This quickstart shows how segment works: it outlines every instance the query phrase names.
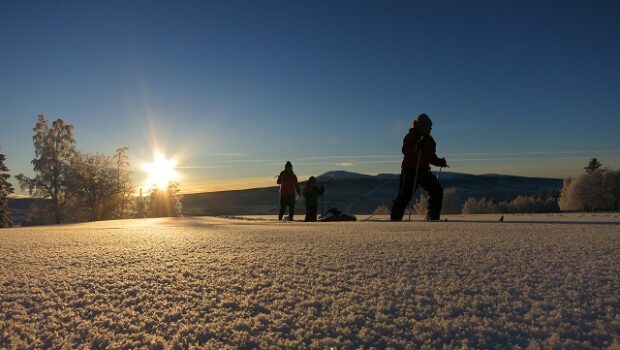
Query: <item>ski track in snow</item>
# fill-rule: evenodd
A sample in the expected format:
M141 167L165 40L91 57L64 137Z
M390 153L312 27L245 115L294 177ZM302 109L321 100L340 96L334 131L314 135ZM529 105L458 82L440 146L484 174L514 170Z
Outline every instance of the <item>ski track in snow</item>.
M309 349L542 348L601 348L620 349L620 214L507 215L504 223L496 223L498 215L450 217L467 221L433 223L417 222L276 223L263 220L242 220L226 218L175 218L114 221L70 225L0 230L0 348L185 349Z

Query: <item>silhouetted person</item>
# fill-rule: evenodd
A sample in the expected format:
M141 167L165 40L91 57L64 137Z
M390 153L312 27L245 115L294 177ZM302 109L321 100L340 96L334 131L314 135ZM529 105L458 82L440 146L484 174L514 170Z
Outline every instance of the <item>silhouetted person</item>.
M303 193L305 200L306 211L305 222L317 222L318 206L318 197L324 193L324 187L318 185L315 177L311 176L305 186Z
M411 199L416 187L420 185L429 193L428 203L428 209L424 219L429 220L439 220L442 206L443 190L436 177L431 173L429 164L441 167L448 167L445 158L438 158L436 154L436 144L430 133L432 126L432 122L428 116L423 113L418 116L414 122L413 126L403 140L402 152L404 156L401 168L400 183L400 187L398 195L393 204L391 215L391 220L396 221L401 221L403 217L405 210Z
M277 180L277 184L280 184L280 208L278 220L281 221L286 210L286 207L289 207L289 221L293 221L296 198L295 191L300 196L300 190L297 177L293 171L292 163L288 160L285 165L285 170L280 173Z

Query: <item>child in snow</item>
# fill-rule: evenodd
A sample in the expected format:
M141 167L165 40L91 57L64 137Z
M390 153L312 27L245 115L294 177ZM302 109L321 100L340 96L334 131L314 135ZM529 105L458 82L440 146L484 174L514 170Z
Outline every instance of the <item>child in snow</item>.
M292 163L288 160L285 165L285 170L281 172L277 179L277 182L280 186L280 208L278 220L281 221L285 212L287 207L289 208L289 215L288 217L289 221L293 221L296 198L296 194L301 195L297 177L293 171Z
M308 181L304 189L303 194L305 198L306 214L304 222L317 222L317 217L318 197L324 193L324 187L318 185L315 177L311 176Z

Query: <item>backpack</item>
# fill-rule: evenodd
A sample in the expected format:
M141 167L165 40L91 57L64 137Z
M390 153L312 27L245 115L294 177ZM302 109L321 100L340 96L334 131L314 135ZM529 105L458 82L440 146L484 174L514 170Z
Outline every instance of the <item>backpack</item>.
M322 214L318 221L322 222L345 221L356 221L357 219L354 215L350 214L346 214L340 210L335 208L331 208L324 214Z

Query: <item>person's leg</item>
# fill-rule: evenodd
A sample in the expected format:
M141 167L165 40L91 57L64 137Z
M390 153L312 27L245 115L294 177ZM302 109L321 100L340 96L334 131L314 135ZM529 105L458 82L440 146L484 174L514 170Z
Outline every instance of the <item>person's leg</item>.
M282 221L283 216L285 212L287 203L285 196L281 195L280 198L280 208L279 212L278 221Z
M415 174L410 173L402 171L400 177L400 183L399 192L397 198L394 200L391 212L391 221L401 221L404 215L405 210L411 199L413 192L414 180Z
M311 204L307 207L306 212L306 221L315 222L317 221L317 206L312 204Z
M295 195L292 195L290 199L289 200L289 221L293 221L295 208Z
M428 171L420 176L420 185L427 191L429 195L428 202L427 219L434 220L439 220L442 207L443 195L443 189L439 183L435 175Z

